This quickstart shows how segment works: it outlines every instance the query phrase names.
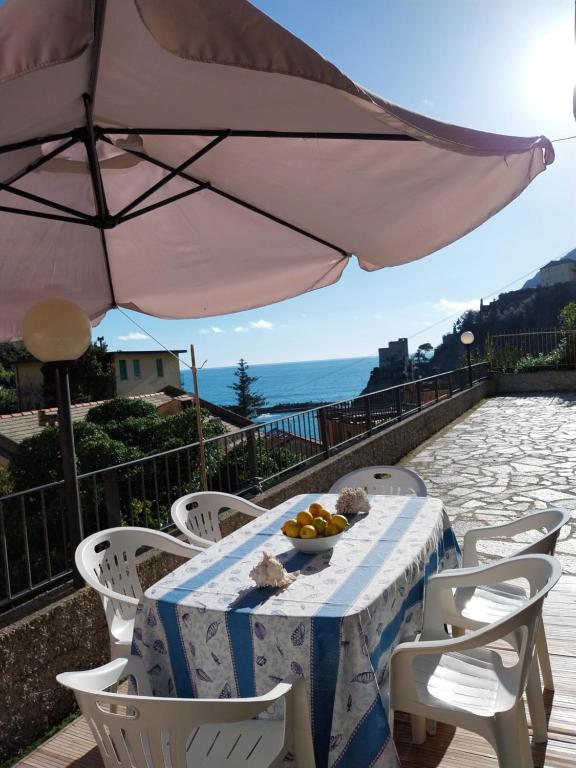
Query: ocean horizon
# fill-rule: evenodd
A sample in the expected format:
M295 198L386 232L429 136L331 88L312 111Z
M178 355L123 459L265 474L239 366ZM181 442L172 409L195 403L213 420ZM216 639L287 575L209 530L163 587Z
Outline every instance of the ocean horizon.
M265 397L267 405L274 406L283 403L336 402L358 396L367 383L372 368L378 365L378 356L263 364L249 364L248 374L258 379L252 387L252 391ZM235 381L234 374L238 366L215 367L198 370L198 384L200 397L219 405L230 405L234 403L234 392L230 387ZM182 386L186 391L193 391L191 370L180 370Z

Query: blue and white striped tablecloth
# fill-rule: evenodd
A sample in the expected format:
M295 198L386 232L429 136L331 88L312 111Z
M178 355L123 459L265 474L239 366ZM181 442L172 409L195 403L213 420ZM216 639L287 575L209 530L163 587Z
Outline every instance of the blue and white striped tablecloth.
M352 526L332 550L312 556L296 551L280 531L282 524L316 500L334 512L337 494L297 496L256 519L168 575L145 593L136 617L133 651L144 658L156 695L205 698L246 697L263 694L289 674L303 673L309 693L317 768L338 767L398 766L389 730L386 705L388 660L395 645L420 630L423 589L429 574L458 564L459 548L439 499L371 495L371 513L354 518ZM287 589L257 588L247 574L261 558L263 550L278 556L288 571L300 570L300 576Z

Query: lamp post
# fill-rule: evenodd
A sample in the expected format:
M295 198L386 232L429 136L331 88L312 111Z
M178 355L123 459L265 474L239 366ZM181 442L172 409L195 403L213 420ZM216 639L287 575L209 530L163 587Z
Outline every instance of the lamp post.
M74 564L74 552L83 537L83 529L78 488L68 372L68 363L79 358L89 347L91 340L91 327L88 318L76 304L63 299L49 299L35 305L28 310L22 322L22 339L29 352L41 362L56 362L56 374L58 409L58 420L63 467L68 527L74 583L78 586L84 584Z
M464 331L460 337L461 342L465 345L466 350L468 371L469 385L470 389L472 386L472 382L471 357L470 348L474 341L474 334L470 331Z

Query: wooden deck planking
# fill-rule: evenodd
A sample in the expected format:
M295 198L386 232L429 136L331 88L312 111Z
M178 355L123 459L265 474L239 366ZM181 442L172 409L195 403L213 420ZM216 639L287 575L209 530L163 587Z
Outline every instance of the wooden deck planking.
M544 745L533 745L534 768L575 768L576 759L576 576L564 576L546 601L544 611L546 628L555 682L555 692L546 692L545 698L549 717L549 741ZM396 718L395 739L402 768L498 768L495 754L488 743L475 734L438 723L436 736L428 736L424 745L413 745L410 740L409 717L399 712ZM102 762L86 721L80 717L48 740L19 763L17 768L102 768Z

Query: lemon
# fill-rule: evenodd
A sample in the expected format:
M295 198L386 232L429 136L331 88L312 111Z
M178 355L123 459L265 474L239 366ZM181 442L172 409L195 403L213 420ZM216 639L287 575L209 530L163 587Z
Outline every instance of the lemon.
M318 513L323 509L322 504L316 502L309 505L308 510L313 516L314 517L318 516Z
M319 536L323 535L327 525L326 521L321 517L315 517L313 520L313 524Z
M334 515L332 518L331 523L337 527L339 531L345 530L348 526L348 522L345 516L341 515Z
M322 509L318 511L317 516L319 516L323 518L328 525L331 522L332 516L330 512L327 509L323 508Z
M300 511L297 516L296 519L299 525L304 526L308 525L312 525L313 519L313 515L308 511Z
M304 525L300 531L300 538L307 539L317 538L317 533L316 528L312 525Z
M282 532L287 536L295 538L298 538L300 534L300 526L296 520L292 519L287 521L282 528Z
M330 536L338 534L341 532L337 525L336 525L332 523L328 524L325 530L325 536Z

